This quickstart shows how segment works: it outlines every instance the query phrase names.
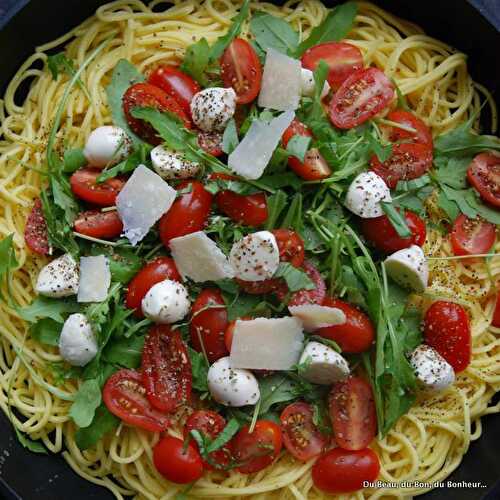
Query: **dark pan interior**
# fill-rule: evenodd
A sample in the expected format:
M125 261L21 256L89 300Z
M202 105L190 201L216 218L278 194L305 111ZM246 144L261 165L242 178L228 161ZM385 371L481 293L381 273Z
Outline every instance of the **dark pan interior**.
M473 77L493 91L497 102L500 77L500 66L497 61L500 44L500 33L465 0L422 0L410 2L403 2L396 0L374 0L377 4L398 15L421 25L430 34L454 46L470 55L469 65ZM15 493L25 500L38 500L43 497L52 500L112 499L112 495L75 475L60 457L32 454L20 446L6 418L1 413L0 420L0 498L16 498ZM33 0L24 7L0 33L0 91L2 95L7 84L19 66L32 51L35 46L53 39L63 34L93 13L98 6L105 2L99 0ZM500 459L500 415L484 417L484 431L482 437L472 444L460 467L449 479L456 481L482 482L483 487L461 488L439 488L421 498L428 500L477 500L481 499L500 500L500 489L493 491L495 482L500 478L498 463ZM495 0L497 7L500 11L500 0ZM12 490L7 491L7 483Z

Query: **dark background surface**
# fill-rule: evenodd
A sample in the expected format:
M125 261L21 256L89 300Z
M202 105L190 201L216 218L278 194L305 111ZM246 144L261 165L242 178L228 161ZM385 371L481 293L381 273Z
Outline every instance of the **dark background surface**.
M469 62L471 72L475 79L493 90L497 103L500 78L500 66L498 55L500 47L500 36L493 25L500 29L500 0L442 0L401 1L397 0L373 0L379 5L424 27L428 33L453 45L472 56ZM75 500L100 500L111 499L112 495L75 475L61 457L49 455L35 455L20 447L6 418L0 414L0 498L8 500L20 498L24 500L65 500L71 497ZM97 0L32 0L0 33L0 94L4 91L6 85L25 58L32 53L34 47L65 33L95 11L105 1ZM500 500L500 485L494 486L500 477L500 415L483 418L483 436L472 444L460 467L450 479L454 481L482 481L486 488L468 489L441 488L420 498L427 500ZM27 4L29 0L0 0L0 29L15 12ZM474 4L489 20L482 17L470 3Z

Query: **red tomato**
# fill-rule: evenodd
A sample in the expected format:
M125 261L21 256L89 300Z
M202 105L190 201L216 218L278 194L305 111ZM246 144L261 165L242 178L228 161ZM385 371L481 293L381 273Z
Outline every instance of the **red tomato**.
M496 305L494 313L492 320L492 326L499 328L500 326L500 291L497 295Z
M131 130L145 141L155 145L159 145L162 141L158 136L156 130L148 123L143 120L133 117L131 111L137 107L149 107L157 109L162 112L167 111L174 113L180 118L186 128L191 128L191 120L177 101L160 88L148 83L137 83L128 88L123 97L122 101L124 113Z
M293 293L288 304L290 306L294 306L306 304L321 304L326 296L326 285L321 275L314 265L308 261L304 261L302 268L313 282L316 288L311 290L300 290Z
M202 89L195 80L175 67L168 65L162 65L150 74L147 82L161 89L178 102L187 116L191 117L190 103L194 95Z
M453 302L441 301L435 301L427 311L424 320L424 334L425 342L439 352L453 368L457 372L463 371L469 364L471 360L471 335L469 318L467 313L463 307Z
M288 165L297 175L306 180L318 180L330 177L331 171L326 161L316 148L311 148L306 154L303 162L293 156L288 157ZM290 125L285 131L282 138L283 145L286 149L288 143L293 136L297 135L307 137L312 137L311 133L307 127L295 118Z
M335 94L329 105L329 113L330 119L335 126L341 129L349 129L357 126L365 122L386 107L393 100L395 92L393 84L382 71L377 68L371 67L370 68L357 70L346 79Z
M103 400L109 411L128 424L154 432L160 432L168 428L170 423L169 417L156 409L152 407L146 396L146 391L142 383L142 376L137 370L122 369L115 373L107 380L103 389Z
M276 239L279 251L280 261L285 262L289 262L295 267L299 267L303 264L305 256L304 242L298 233L294 231L286 229L277 229L271 231Z
M166 436L159 441L153 448L153 461L157 471L168 480L178 484L184 484L191 483L199 479L203 474L203 463L200 454L191 442L186 447L182 440L171 436Z
M226 425L226 422L224 418L216 412L208 410L197 410L188 417L184 429L184 438L187 439L189 437L192 430L197 430L209 438L214 439L222 432ZM217 464L223 466L228 465L231 459L231 453L229 448L227 445L210 454L210 459ZM207 462L203 461L204 467L209 470L214 470L213 466ZM196 448L196 443L192 443Z
M123 225L117 211L103 212L99 210L91 210L80 213L74 223L75 232L96 238L114 238L119 236L123 230Z
M472 219L461 213L455 221L451 233L451 244L455 255L463 255L482 254L488 252L495 242L496 236L496 230L495 225L487 222L479 218Z
M34 202L33 207L27 219L24 234L25 241L28 247L34 252L41 255L48 255L49 251L48 232L40 198L37 198Z
M391 189L395 188L400 180L408 181L423 176L432 166L432 162L433 158L432 151L427 144L405 143L393 145L393 151L391 157L383 163L380 162L376 155L373 155L370 161L371 169L384 180Z
M195 301L192 307L192 317L190 325L190 330L191 340L193 348L199 352L205 352L208 358L211 363L228 354L224 340L224 336L228 323L226 306L220 290L215 289L206 289L202 291Z
M231 350L236 320L234 320L229 322L226 328L224 336L224 341L228 352L232 351ZM247 316L245 316L237 319L241 321L249 320L253 319Z
M97 183L98 176L102 173L101 170L93 168L81 168L71 175L70 182L71 188L76 197L89 203L100 206L111 206L115 204L117 196L125 184L125 180L118 177L109 179L101 183Z
M212 200L212 194L205 190L201 182L194 180L182 182L178 187L177 190L190 189L190 191L177 197L169 210L161 218L159 224L159 231L162 242L167 248L171 239L189 234L203 229L207 221L210 211Z
M328 438L321 433L313 422L314 411L311 405L304 402L297 402L289 405L284 409L280 417L284 444L288 451L296 458L302 461L306 461L320 454L324 449L328 442Z
M235 38L225 50L220 60L221 70L221 76L225 87L231 87L236 91L238 104L246 104L252 102L257 96L260 90L262 77L262 68L258 57L252 46L245 40L241 38Z
M302 67L314 71L321 60L325 62L329 68L327 79L333 90L337 90L344 81L355 71L363 68L363 57L361 51L356 47L350 44L343 42L328 42L309 48L301 57Z
M284 283L280 278L273 278L261 281L252 282L250 281L246 281L236 278L236 281L240 287L244 292L252 295L256 295L267 294L273 292L280 291L284 297L287 293L288 289Z
M372 389L369 383L360 377L351 377L345 380L335 383L332 387L329 399L330 414L336 442L339 447L348 450L360 450L367 447L375 437L377 430L377 422L375 404Z
M144 266L134 277L129 284L125 302L128 309L136 309L136 315L142 317L141 302L144 297L153 285L167 279L178 281L182 281L181 277L172 258L168 257L158 257Z
M315 334L334 341L339 345L343 352L350 353L360 353L368 350L372 347L375 337L375 330L371 321L367 315L360 310L341 300L328 297L327 296L321 305L342 309L346 317L346 323L322 328L318 329Z
M282 437L280 427L273 422L266 420L258 420L252 433L249 432L249 426L245 426L237 433L232 442L232 446L233 456L237 463L242 464L236 469L241 473L248 474L260 471L270 465L278 456L282 447Z
M432 150L433 144L433 140L431 132L424 122L412 113L408 111L398 109L389 113L386 118L389 120L405 126L413 128L416 132L407 131L397 127L393 127L389 126L389 140L392 142L406 142L410 141L416 143L427 144Z
M216 204L220 211L229 217L234 221L249 226L260 226L267 220L268 214L266 197L264 193L257 193L249 195L241 195L229 190L224 190L217 193L216 198Z
M209 154L216 157L220 156L224 153L222 149L222 134L215 132L198 132L198 143L199 147Z
M478 191L482 199L496 207L500 207L500 155L489 153L481 153L475 157L473 161L470 165L467 172L467 177L472 186Z
M146 338L143 349L141 366L143 383L146 389L146 394L151 404L160 410L167 412L173 412L179 406L188 402L191 396L192 376L190 359L185 345L178 330L172 330L169 325L155 325L150 330Z
M361 229L365 238L371 242L378 250L388 253L392 253L405 248L415 245L422 246L426 238L426 225L424 221L414 213L409 211L405 211L405 218L407 225L413 236L407 238L403 238L399 236L386 215L369 219L361 219Z
M362 489L364 481L372 482L376 480L380 471L380 463L377 455L369 448L357 451L347 451L340 448L335 448L326 452L317 460L312 469L312 478L315 485L318 489L331 494L352 492Z

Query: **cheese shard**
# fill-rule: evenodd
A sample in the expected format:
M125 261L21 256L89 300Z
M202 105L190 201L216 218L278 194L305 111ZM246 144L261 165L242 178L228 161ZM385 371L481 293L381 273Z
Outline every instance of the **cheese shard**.
M293 316L301 320L305 331L310 332L317 330L317 329L335 325L339 325L346 322L346 317L344 312L338 308L313 304L303 304L305 305L289 306L289 310L292 315Z
M143 165L139 165L134 171L117 197L116 203L117 209L124 226L124 236L134 245L141 241L161 216L169 210L176 197L176 191L157 174Z
M303 348L304 336L301 321L292 317L285 317L281 318L258 318L251 320L236 320L230 356L230 363L233 368L279 370L289 370L298 362Z
M111 280L111 275L109 267L109 263L107 257L102 255L80 258L80 280L77 298L77 301L85 303L90 302L102 302L106 300Z
M263 73L260 93L258 99L258 105L264 108L268 108L280 111L293 110L297 109L299 105L301 92L302 71L301 62L271 48L268 48Z
M296 115L293 111L287 111L274 118L269 124L259 120L254 120L245 136L228 158L228 164L229 168L239 175L247 179L255 180L261 177L272 156L274 151L278 145L284 132L288 127Z
M214 241L209 238L203 231L198 231L184 236L173 238L169 244L173 258L179 271L184 279L189 278L196 282L215 281L234 277L234 272L226 256L219 248Z

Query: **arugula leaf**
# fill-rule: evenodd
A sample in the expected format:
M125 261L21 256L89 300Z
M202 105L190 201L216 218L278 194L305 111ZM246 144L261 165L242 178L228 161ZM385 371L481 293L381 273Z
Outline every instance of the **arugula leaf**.
M438 183L445 184L455 189L463 189L467 187L466 177L466 173L469 165L472 160L471 157L455 157L439 156L434 160L435 170L435 178Z
M285 192L281 190L277 190L273 195L269 196L267 200L268 210L268 217L265 226L266 230L274 229L280 216L282 212L285 208L287 204L287 196Z
M478 215L490 222L499 226L500 222L500 212L496 209L490 207L482 203L478 195L474 189L470 189L466 191L465 197L467 202L472 209L476 211Z
M123 96L127 90L131 85L145 81L145 77L129 62L125 59L120 59L114 68L110 84L106 88L106 93L108 100L108 105L110 109L114 124L120 127L126 131L128 136L130 137L134 144L139 144L143 141L132 132L125 117L122 102Z
M238 420L231 418L224 428L216 438L208 445L206 449L206 453L209 454L213 452L218 450L228 443L238 431L240 427Z
M469 205L466 197L469 191L467 190L459 190L453 189L443 184L441 187L444 194L448 200L456 203L462 213L466 215L471 218L475 218L477 215L477 211Z
M7 286L9 286L8 279L9 281L9 275L12 270L16 269L19 264L16 258L13 246L13 234L9 235L0 241L0 286L5 282L7 282ZM3 299L3 294L0 288L0 299Z
M315 288L315 286L311 280L305 272L300 269L295 267L287 262L281 262L274 276L284 278L290 291L293 292L300 290L311 290Z
M93 421L96 409L101 403L101 389L98 380L94 379L90 379L83 382L78 391L75 399L69 411L69 414L77 425L81 428L88 427Z
M44 318L49 318L58 323L64 323L65 318L63 315L80 311L80 307L74 299L54 299L38 295L30 305L18 309L17 312L21 318L30 323L35 323Z
M58 345L60 335L61 331L61 324L58 322L50 318L44 318L31 325L30 332L31 337L39 342L47 345L56 346Z
M203 354L196 351L189 346L188 347L188 351L189 357L191 361L192 371L193 378L192 383L193 388L201 392L208 392L207 376L209 367L206 359Z
M63 51L56 54L48 56L47 61L47 66L52 76L53 80L57 80L59 73L64 72L71 77L75 75L76 72L73 61L67 58ZM91 96L81 78L77 78L76 82L85 94L89 101L91 101Z
M260 407L259 414L267 413L273 405L289 401L296 399L296 384L286 376L282 374L274 374L259 380L260 396Z
M295 157L304 163L304 158L309 148L311 141L311 137L304 136L300 135L294 135L289 141L287 145L287 151L290 155Z
M83 150L80 148L74 148L65 151L63 158L63 164L62 171L65 173L72 173L79 169L83 167L87 164L87 160L83 153Z
M320 60L313 72L313 76L315 84L314 96L311 108L308 117L309 120L321 120L325 114L323 106L321 97L326 79L329 71L329 66L324 60Z
M227 124L223 134L222 145L222 149L226 154L230 154L238 146L239 142L238 133L235 121L232 117Z
M187 47L183 62L180 67L180 70L194 78L199 83L203 86L207 86L207 79L205 75L205 71L209 63L210 52L210 48L206 39L203 38L188 47Z
M41 441L37 441L33 440L28 437L23 433L14 425L14 429L18 440L21 445L25 448L32 452L42 454L47 454L47 450Z
M90 448L96 444L101 438L109 432L117 428L120 422L120 420L110 412L104 404L102 404L96 409L94 418L89 426L77 430L75 434L75 442L80 450L85 450Z
M103 352L103 357L106 361L128 368L137 368L140 366L143 347L144 346L145 336L130 336L132 337L115 340L106 347Z
M448 217L450 221L454 221L460 214L460 210L456 202L449 199L444 192L445 191L440 191L438 197L438 206L445 212Z
M379 202L383 210L391 224L396 231L399 236L403 238L408 238L412 236L412 233L407 224L405 219L394 206L392 203L386 202Z
M357 5L353 2L346 2L330 11L323 22L318 26L313 29L309 37L300 43L294 54L298 58L309 48L322 43L333 41L338 41L346 37L352 29L357 12Z
M250 31L255 37L255 41L259 48L264 52L271 48L286 54L292 54L296 51L299 40L299 34L292 28L288 22L283 19L276 17L264 12L258 11L254 13L250 22Z
M384 145L378 140L369 133L368 137L371 149L375 154L380 162L383 163L388 160L391 156L393 151L393 144L388 144Z
M151 145L144 143L137 144L137 146L132 154L131 154L125 159L112 167L103 170L101 174L97 178L97 182L100 183L104 182L109 179L119 175L131 172L140 164L147 165L149 162L149 154L152 149Z

